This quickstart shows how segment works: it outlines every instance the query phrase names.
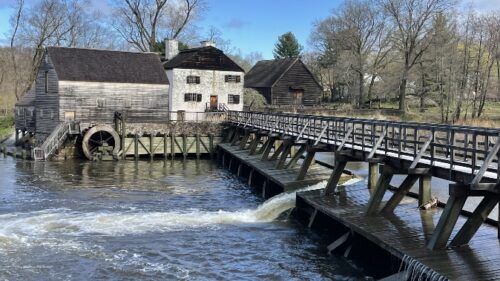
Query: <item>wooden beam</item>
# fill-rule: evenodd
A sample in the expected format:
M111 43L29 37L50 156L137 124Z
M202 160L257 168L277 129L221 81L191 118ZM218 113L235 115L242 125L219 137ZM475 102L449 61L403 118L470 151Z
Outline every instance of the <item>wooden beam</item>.
M312 163L313 162L316 151L317 150L309 149L304 160L302 163L302 164L296 179L297 181L302 180L304 179L306 175L308 170Z
M486 219L493 209L498 202L498 196L490 196L488 197L484 197L472 214L453 239L450 244L450 246L459 246L464 245L469 243L469 242L482 224Z
M420 176L414 175L407 175L406 177L399 187L397 191L396 191L385 205L381 211L381 213L387 214L392 213L393 213L395 209L397 206L415 183L419 177Z
M497 141L493 148L489 152L480 169L475 176L471 183L473 186L477 186L480 182L486 171L496 155L499 153L500 149L500 134L497 138ZM487 143L484 145L488 145Z
M304 144L302 145L301 145L299 149L292 158L289 162L285 167L286 169L293 168L294 166L302 156L305 151L306 151L307 147L308 146Z
M251 143L249 149L249 155L254 155L257 149L258 145L260 142L262 136L258 133L254 135L256 136L255 137Z
M335 166L329 179L325 189L325 196L329 196L334 194L339 181L347 163L347 161L340 161L336 160L335 162Z
M276 169L282 169L285 167L286 159L287 159L292 147L292 141L288 139L283 141L284 148L279 159L277 164L276 165Z
M432 176L430 175L425 175L420 177L419 182L419 199L418 203L420 207L421 206L425 204L431 200L432 196L432 185L431 187Z
M424 143L419 152L415 157L412 163L409 168L410 169L415 169L419 162L421 158L425 152L432 141L433 140L433 136L431 133L427 138L426 142ZM415 146L417 145L416 143Z
M349 127L347 132L344 137L340 145L337 149L337 151L341 151L343 148L348 139L352 133L353 131L353 127Z
M351 234L350 230L343 235L341 236L328 246L327 247L327 251L329 254L342 245L347 241Z
M368 172L368 189L376 188L375 187L379 177L379 164L377 163L369 163Z
M380 204L393 176L393 173L391 173L383 172L377 182L377 184L374 191L369 200L365 213L367 215L372 215L376 213Z
M374 157L377 150L379 148L383 141L387 133L387 127L384 127L382 134L380 135L372 149L369 154L367 158L368 160L373 158Z
M318 212L319 211L315 208L313 212L309 218L308 227L308 228L312 228L313 225Z
M438 223L427 246L428 249L433 250L440 249L444 249L446 246L449 238L457 221L461 211L465 203L467 196L461 196L451 195L449 198L441 215Z

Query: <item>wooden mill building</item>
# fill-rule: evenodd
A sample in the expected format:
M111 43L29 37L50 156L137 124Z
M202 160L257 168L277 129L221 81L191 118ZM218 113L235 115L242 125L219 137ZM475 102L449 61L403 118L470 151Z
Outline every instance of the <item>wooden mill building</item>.
M245 88L251 88L256 90L267 99L268 104L277 105L302 105L309 106L318 104L321 98L323 89L303 62L298 58L285 58L287 59L264 60L257 63L245 76Z
M77 48L47 47L37 74L33 90L24 97L16 106L16 132L29 132L35 134L38 143L42 142L55 130L58 125L67 121L75 121L79 123L82 130L97 124L113 124L115 111L126 112L127 116L137 122L151 122L168 120L168 96L169 84L161 63L160 56L154 53L140 53Z

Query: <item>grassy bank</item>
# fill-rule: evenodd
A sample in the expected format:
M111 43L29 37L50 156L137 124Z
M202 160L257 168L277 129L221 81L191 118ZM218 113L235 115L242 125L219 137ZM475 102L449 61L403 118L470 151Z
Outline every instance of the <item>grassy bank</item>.
M398 108L398 104L394 103L382 103L380 109L353 109L350 104L333 103L325 106L327 108L331 107L330 110L323 111L313 108L311 112L300 112L305 113L323 115L332 115L346 117L354 117L385 120L404 121L414 122L437 123L441 123L441 113L439 107L429 107L424 110L424 112L420 112L420 108L410 108L408 112L403 116L399 115L396 110ZM500 127L500 102L488 102L485 106L484 112L481 118L470 119L470 109L469 112L469 118L466 120L460 120L455 124L483 127L496 128Z
M9 116L5 117L0 117L0 140L2 140L14 132L14 116Z

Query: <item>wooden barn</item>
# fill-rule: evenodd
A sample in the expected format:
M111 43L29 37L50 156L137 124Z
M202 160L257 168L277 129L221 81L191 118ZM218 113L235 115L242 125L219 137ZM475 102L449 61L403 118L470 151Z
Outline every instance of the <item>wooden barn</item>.
M47 47L38 70L34 86L16 106L16 138L28 132L34 135L34 159L45 159L60 147L68 134L84 135L83 141L99 143L96 147L104 145L113 145L120 140L112 126L116 121L116 114L124 114L135 123L158 123L167 121L169 117L168 98L169 84L159 55L154 53L141 53L90 49L55 47ZM112 135L112 141L107 141Z
M322 94L323 89L303 62L298 58L285 58L287 59L264 60L257 63L246 75L244 84L245 88L251 88L256 90L267 99L268 104L277 105L301 105L310 106L319 104Z

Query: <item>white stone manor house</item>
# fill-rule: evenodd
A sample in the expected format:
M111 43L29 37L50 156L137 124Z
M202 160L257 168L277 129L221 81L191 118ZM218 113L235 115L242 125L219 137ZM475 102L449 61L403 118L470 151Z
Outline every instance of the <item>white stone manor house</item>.
M169 91L169 108L172 120L183 118L187 120L197 117L191 113L202 112L234 110L239 111L243 110L243 98L244 70L220 50L214 47L212 43L207 41L202 42L202 46L182 51L178 51L178 42L175 40L165 40L165 60L164 67L170 84Z

